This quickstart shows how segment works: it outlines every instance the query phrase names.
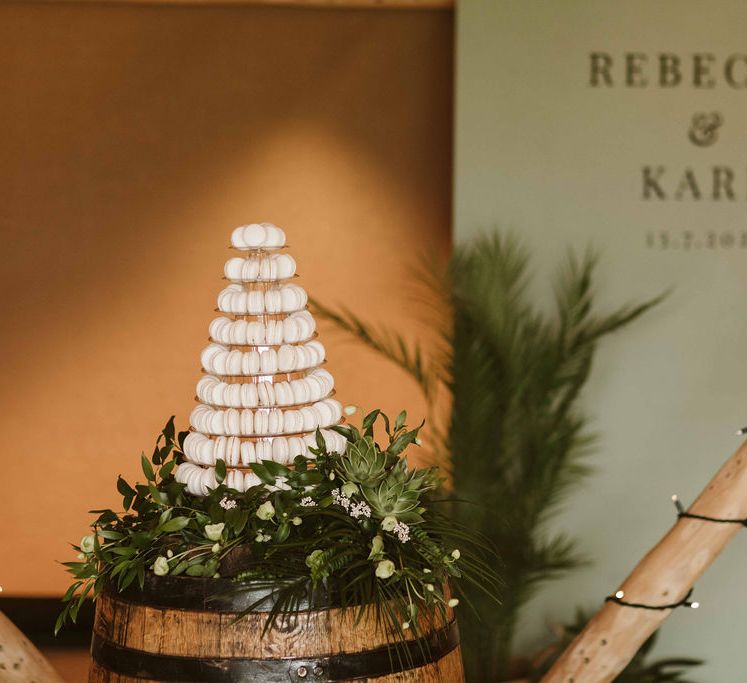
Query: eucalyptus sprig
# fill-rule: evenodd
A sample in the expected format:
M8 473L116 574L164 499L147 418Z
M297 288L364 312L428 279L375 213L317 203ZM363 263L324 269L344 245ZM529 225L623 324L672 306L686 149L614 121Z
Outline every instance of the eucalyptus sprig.
M393 422L377 409L363 417L361 428L350 425L333 427L347 439L345 453L329 452L319 430L309 457L298 456L289 466L267 460L250 466L260 482L243 493L225 486L226 462L216 461L217 487L201 498L189 494L174 476L175 467L185 459L183 445L187 432L175 433L173 416L164 427L150 459L140 456L146 483L131 485L120 476L116 485L123 498L123 511L99 510L88 535L75 547L80 561L64 563L75 579L64 597L65 606L55 627L58 631L68 618L74 621L85 598L98 596L105 586L122 592L136 582L143 589L147 571L159 575L233 578L236 591L262 583L272 590L274 601L264 630L270 628L279 616L298 610L305 597L320 589L335 596L344 608L373 609L381 625L402 638L407 630L418 631L422 623L443 622L448 608L458 605L459 581L478 586L494 600L496 578L488 560L492 551L489 546L433 509L441 482L435 468L411 469L402 452L417 441L421 426L408 430L404 410ZM380 419L387 438L383 447L376 442L373 431Z

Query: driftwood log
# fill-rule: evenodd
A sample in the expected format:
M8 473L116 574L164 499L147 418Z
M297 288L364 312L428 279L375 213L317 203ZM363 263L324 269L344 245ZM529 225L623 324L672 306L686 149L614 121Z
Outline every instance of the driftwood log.
M733 537L743 529L743 525L718 523L681 517L673 527L639 563L620 587L627 602L654 605L674 604L683 599L699 578ZM640 647L671 613L671 609L659 611L638 609L607 602L565 651L543 679L541 683L604 683L614 680L630 661ZM720 519L747 519L747 444L745 442L723 466L689 509L689 513Z
M0 613L0 682L5 683L27 683L34 681L41 683L65 683L64 681L51 665L35 647L4 614Z

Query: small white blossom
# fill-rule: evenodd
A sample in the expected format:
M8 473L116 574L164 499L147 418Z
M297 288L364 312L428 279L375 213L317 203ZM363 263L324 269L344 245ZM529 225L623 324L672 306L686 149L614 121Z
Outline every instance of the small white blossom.
M260 543L265 542L271 540L271 535L261 533L260 531L255 538L255 541Z
M219 503L220 507L226 510L233 509L237 507L237 503L234 499L230 499L226 496L224 496Z
M351 503L350 499L341 493L340 489L333 489L332 494L333 499L334 503L344 508L346 511L349 510Z
M456 560L457 560L460 558L461 554L459 550L460 549L454 549L451 554L452 557Z
M218 554L219 553L221 548L220 544L216 542L212 547L211 550L214 554Z
M166 555L168 559L172 558L174 554L173 551L174 550L168 549Z
M296 516L291 520L293 525L298 526L302 524L302 518L298 516Z
M309 496L305 496L307 497L302 498L300 502L300 505L304 507L312 507L316 506L316 502Z
M430 584L425 584L425 587L427 591L432 592L434 591L434 585L429 583Z
M409 541L410 537L410 530L408 526L402 522L397 522L393 530L396 535L401 543L405 543Z
M353 405L348 405L344 407L343 411L346 416L351 416L357 412L358 408L357 406Z
M370 518L371 514L371 509L365 502L361 502L356 504L352 504L349 511L350 516L356 519L362 517Z
M456 607L459 603L459 600L455 598L453 598L448 601L448 606L452 608Z
M402 623L402 630L405 631L409 629L410 627L410 623L406 621Z

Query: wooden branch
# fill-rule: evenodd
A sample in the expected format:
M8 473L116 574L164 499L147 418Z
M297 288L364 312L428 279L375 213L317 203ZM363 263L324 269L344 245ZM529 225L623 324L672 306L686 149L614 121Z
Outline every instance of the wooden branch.
M4 614L0 613L0 643L3 647L0 651L0 680L4 683L26 683L33 681L48 683L65 683L47 660Z
M456 0L66 0L70 3L109 5L142 5L219 7L224 6L258 6L295 8L340 9L419 9L423 10L446 9L453 10ZM29 3L58 3L60 0L25 0Z
M681 600L731 539L744 528L740 525L717 523L681 517L670 531L640 562L621 586L625 601L650 605L674 604ZM660 611L632 608L608 602L596 614L543 678L541 683L606 683L613 680L622 671L645 641L671 613L671 609ZM723 466L688 511L717 519L747 519L747 442Z

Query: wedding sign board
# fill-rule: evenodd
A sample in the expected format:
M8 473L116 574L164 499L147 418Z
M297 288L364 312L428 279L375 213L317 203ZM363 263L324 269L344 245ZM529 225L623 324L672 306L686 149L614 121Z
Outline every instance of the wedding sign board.
M551 585L532 606L521 636L526 648L547 636L547 621L572 620L576 605L594 610L674 520L669 496L675 492L688 503L739 442L734 432L747 421L747 121L747 4L740 2L569 0L564 2L469 0L458 5L455 228L458 241L494 225L518 233L532 249L537 273L550 276L569 246L581 251L589 245L601 253L597 282L601 307L647 298L671 288L667 301L602 347L585 398L601 441L591 461L598 471L555 523L576 536L593 565ZM709 660L701 680L737 683L747 663L735 621L747 617L747 587L742 580L747 550L747 534L742 545L736 541L695 589L701 610L674 615L662 632L661 654L684 654ZM551 306L548 281L547 291L538 289L538 299Z

